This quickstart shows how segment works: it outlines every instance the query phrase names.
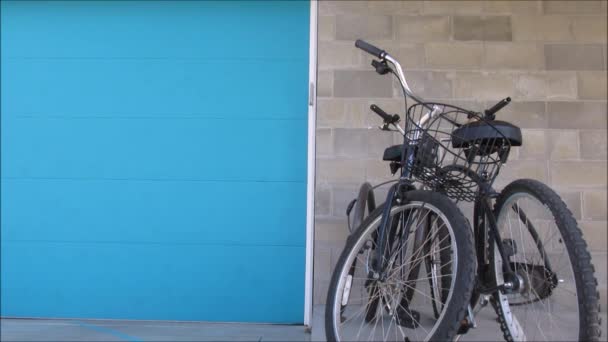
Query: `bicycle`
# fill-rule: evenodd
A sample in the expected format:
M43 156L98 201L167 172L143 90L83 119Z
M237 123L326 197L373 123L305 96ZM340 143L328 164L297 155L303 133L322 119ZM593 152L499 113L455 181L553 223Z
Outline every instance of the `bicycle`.
M557 194L542 182L526 179L515 180L498 193L492 186L502 165L507 161L511 148L523 145L521 130L512 124L496 119L496 113L512 101L508 97L482 113L444 104L426 102L411 91L399 62L383 50L358 39L355 46L376 57L371 64L381 76L390 73L397 77L403 89L406 113L404 128L399 125L400 116L388 114L374 104L369 108L383 119L382 130L397 131L404 136L403 144L386 148L383 156L394 174L400 170L400 176L389 189L385 202L376 209L373 188L368 182L362 185L358 198L348 205L347 216L354 207L355 213L351 232L331 278L325 314L326 337L329 341L380 340L451 340L460 337L476 326L475 314L490 302L497 313L503 337L508 341L539 340L569 340L594 341L599 339L599 296L591 258L575 219ZM474 202L473 228L456 205L457 201ZM417 102L408 108L407 98ZM427 271L419 278L422 267ZM363 217L367 205L368 216Z

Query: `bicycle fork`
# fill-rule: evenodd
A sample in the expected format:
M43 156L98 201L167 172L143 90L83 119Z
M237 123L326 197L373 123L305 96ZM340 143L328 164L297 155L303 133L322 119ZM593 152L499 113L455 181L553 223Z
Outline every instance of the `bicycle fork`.
M405 200L404 196L405 192L416 189L412 184L410 171L414 161L415 155L415 151L414 147L406 137L404 137L404 149L401 160L402 170L401 176L399 181L390 187L387 195L380 225L378 232L376 251L374 260L373 260L371 269L373 278L377 280L384 280L386 271L384 267L386 256L386 248L389 238L388 233L391 226L391 211L394 203L401 205ZM407 242L409 235L409 229L406 228L402 238L403 242ZM405 256L405 244L402 249Z
M412 185L407 182L400 182L392 185L388 192L376 240L376 247L374 257L371 267L372 278L376 280L385 280L387 271L386 267L389 257L387 247L391 245L395 240L398 229L398 223L404 219L397 218L395 222L391 217L391 211L394 204L401 205L405 204L404 192L414 189ZM405 256L408 237L409 239L410 230L406 222L401 222L402 226L401 232L401 236L398 237L401 240L400 253Z

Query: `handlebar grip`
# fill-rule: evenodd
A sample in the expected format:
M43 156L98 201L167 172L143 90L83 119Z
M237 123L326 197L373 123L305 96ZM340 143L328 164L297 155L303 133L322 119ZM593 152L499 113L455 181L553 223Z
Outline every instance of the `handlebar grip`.
M503 108L511 102L511 98L509 97L508 97L495 104L494 106L487 110L485 110L485 115L490 117Z
M375 104L372 104L370 107L371 110L377 114L385 121L390 121L392 118L392 116L391 116L385 112Z
M386 54L386 52L362 40L358 39L357 41L356 39L355 46L360 49L361 49L374 56L378 58L382 58L383 54Z

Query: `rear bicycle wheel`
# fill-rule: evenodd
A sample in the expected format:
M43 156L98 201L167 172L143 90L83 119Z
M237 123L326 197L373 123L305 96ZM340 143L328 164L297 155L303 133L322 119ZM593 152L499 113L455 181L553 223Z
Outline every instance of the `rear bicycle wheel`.
M446 197L437 193L416 190L407 193L405 204L392 207L391 212L391 230L386 248L386 279L375 279L370 269L377 249L375 238L382 217L383 205L373 212L349 238L332 275L327 301L325 319L326 336L329 341L401 341L450 340L455 336L466 311L473 288L475 271L475 260L470 227L459 209ZM433 297L426 272L418 272L427 257L423 251L424 241L415 242L418 230L429 226L429 218L431 218L430 226L436 231L444 231L441 236L445 239L439 246L449 251L449 258L443 258L438 270L449 269L449 282L447 290L446 302L438 304L439 316L435 317L432 302L441 300ZM356 268L354 274L348 274L354 264ZM442 281L437 281L438 286L443 286ZM434 235L426 234L425 240Z
M496 293L493 297L493 305L497 312L504 337L507 341L598 341L600 334L597 282L594 276L594 268L581 231L571 213L558 195L546 185L534 180L523 179L510 183L498 196L495 207L498 229L508 261L515 274L518 290ZM504 284L503 261L493 244L489 255L493 258L491 265L497 284Z

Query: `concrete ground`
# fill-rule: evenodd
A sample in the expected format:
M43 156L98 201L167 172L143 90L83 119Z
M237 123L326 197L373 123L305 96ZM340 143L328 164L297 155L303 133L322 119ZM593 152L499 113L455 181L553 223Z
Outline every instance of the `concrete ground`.
M308 332L303 326L298 326L259 324L213 323L179 322L127 321L97 320L56 320L34 319L0 319L0 341L127 341L131 342L142 341L324 341L324 306L316 306L314 311L312 332ZM501 335L497 324L494 320L495 316L491 309L485 308L478 315L478 327L463 337L459 341L501 341ZM602 336L606 338L606 314L602 312Z

